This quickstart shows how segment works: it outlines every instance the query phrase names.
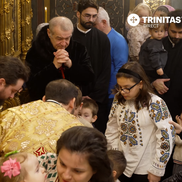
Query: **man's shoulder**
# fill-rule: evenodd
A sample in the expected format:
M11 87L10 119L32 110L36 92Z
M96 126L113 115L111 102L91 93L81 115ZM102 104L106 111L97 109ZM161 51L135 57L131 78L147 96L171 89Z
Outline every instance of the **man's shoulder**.
M111 43L113 40L116 44L116 42L120 44L127 44L126 39L118 32L114 29L112 28L108 35L108 37Z

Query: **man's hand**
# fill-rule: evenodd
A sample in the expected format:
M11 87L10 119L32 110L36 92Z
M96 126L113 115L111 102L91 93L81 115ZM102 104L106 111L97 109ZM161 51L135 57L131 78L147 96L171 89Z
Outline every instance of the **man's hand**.
M58 49L57 51L53 53L55 57L53 61L53 63L58 70L62 65L63 64L69 68L72 66L72 62L69 57L69 55L67 51L63 49Z
M165 86L164 82L166 82L170 80L171 79L159 79L155 80L152 84L154 86L158 93L162 95L162 94L166 93L169 89L169 88Z
M176 133L179 134L180 134L180 133L182 130L182 120L177 114L176 119L178 123L177 123L173 121L169 121L169 123L173 125L175 128Z
M153 175L154 174L149 173L148 176L148 178L149 182L159 182L161 178L161 177Z

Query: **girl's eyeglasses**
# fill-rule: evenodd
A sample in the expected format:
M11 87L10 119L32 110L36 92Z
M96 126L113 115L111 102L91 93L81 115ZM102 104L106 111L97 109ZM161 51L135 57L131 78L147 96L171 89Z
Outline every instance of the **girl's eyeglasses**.
M140 83L140 81L137 83L135 84L129 88L124 88L122 89L120 85L119 87L118 83L115 87L115 89L119 92L123 91L125 93L129 93L131 89L135 87L138 83Z

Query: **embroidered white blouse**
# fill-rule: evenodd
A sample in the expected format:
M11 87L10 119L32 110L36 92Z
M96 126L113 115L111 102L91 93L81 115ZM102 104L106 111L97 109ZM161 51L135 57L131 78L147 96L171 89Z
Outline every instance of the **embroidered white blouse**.
M151 94L151 100L149 110L147 110L147 107L139 109L139 111L137 111L134 105L133 101L126 101L126 105L120 104L115 98L110 112L110 113L105 134L108 142L108 149L124 150L123 151L127 161L127 165L124 173L127 177L131 177L133 173L138 174L145 175L149 172L157 176L164 176L165 168L171 154L174 145L174 141L175 131L173 126L168 123L172 119L168 109L164 101L159 97L157 95Z

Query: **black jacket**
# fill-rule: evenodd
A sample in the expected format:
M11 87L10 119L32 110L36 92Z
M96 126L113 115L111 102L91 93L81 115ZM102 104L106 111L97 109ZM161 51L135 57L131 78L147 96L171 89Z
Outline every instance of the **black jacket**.
M150 80L152 83L155 79L162 78L168 78L167 76L161 77L157 74L156 70L160 69L160 68L164 69L165 66L167 61L167 54L168 54L166 50L165 50L163 45L162 40L150 39L149 37L143 44L141 47L139 55L139 63L141 64Z
M175 120L176 115L180 115L180 114L182 110L182 72L181 74L182 68L182 60L181 62L182 56L182 40L180 40L173 48L173 46L168 37L166 37L163 39L163 43L164 47L168 53L168 58L164 71L169 78L171 83L169 89L166 94L161 95L162 99L163 98L167 105L172 116L173 120Z
M44 26L40 31L37 37L32 46L28 52L26 57L26 61L30 67L31 73L29 80L27 84L31 100L41 99L45 92L45 88L48 83L53 80L60 79L63 77L59 69L56 68L53 63L54 57L53 52L56 52L47 34L47 30L48 26ZM65 67L64 70L65 78L81 88L86 85L94 79L94 73L90 61L90 59L87 53L86 47L75 41L74 42L71 38L69 46L66 49L72 62L72 67L70 68Z

